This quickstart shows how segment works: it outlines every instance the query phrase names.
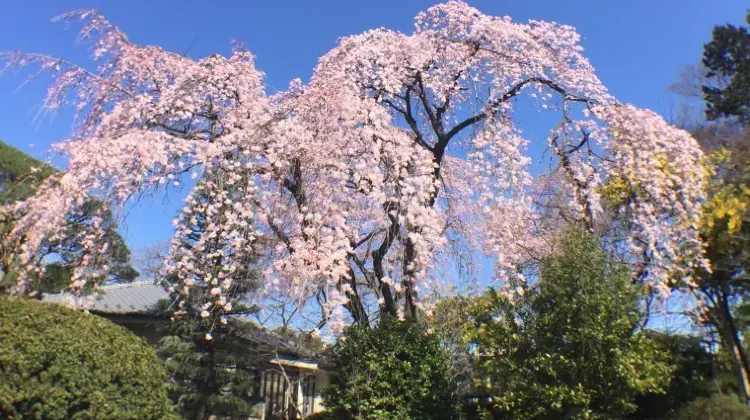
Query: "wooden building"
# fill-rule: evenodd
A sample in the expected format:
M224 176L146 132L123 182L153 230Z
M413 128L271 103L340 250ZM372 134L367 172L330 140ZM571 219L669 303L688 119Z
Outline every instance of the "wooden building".
M255 415L250 419L298 419L323 410L321 402L320 391L328 382L327 373L319 367L320 356L279 335L252 323L253 327L245 334L248 348L263 348L271 356L259 362L258 372L254 372L257 380L251 396L257 402ZM162 337L157 326L165 320L159 315L163 300L168 298L168 294L162 287L151 282L134 282L127 284L121 284L102 287L101 293L94 297L85 297L77 298L68 294L54 294L43 296L46 301L77 307L86 307L91 312L127 328L154 346Z

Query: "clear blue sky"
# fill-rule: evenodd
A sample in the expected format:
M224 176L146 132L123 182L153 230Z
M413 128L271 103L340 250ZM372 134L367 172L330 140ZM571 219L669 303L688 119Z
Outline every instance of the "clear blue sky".
M192 45L189 56L196 58L216 52L228 54L231 39L240 39L257 57L257 65L266 73L269 90L284 89L292 78L308 79L319 57L335 45L337 38L380 26L411 33L414 15L434 2L381 0L375 1L266 1L226 0L222 1L166 0L45 0L23 1L5 1L0 14L0 50L18 50L49 53L85 63L86 50L74 47L75 33L60 23L53 24L48 21L60 13L80 8L98 8L129 35L131 40L143 44L155 44L182 54ZM622 101L668 114L670 99L665 90L685 65L697 62L713 25L728 22L742 24L748 0L639 0L619 1L595 0L469 1L485 13L512 16L517 22L531 19L550 20L576 26L583 37L583 45L599 76L614 95ZM41 82L16 91L24 77L7 74L0 78L0 138L38 157L43 157L50 144L65 137L71 127L70 113L64 113L54 119L33 120L44 88ZM168 238L172 232L170 223L178 198L173 197L163 216L161 203L147 203L130 217L123 231L132 247Z

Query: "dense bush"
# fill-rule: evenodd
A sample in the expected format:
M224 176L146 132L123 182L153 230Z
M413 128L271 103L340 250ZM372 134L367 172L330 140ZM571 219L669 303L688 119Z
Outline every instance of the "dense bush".
M560 254L544 262L536 282L526 285L520 284L514 300L499 291L491 290L476 299L470 313L467 335L476 356L476 377L480 389L492 396L491 409L496 418L529 419L568 419L575 418L598 419L622 418L638 409L632 400L640 394L664 392L674 367L670 366L667 352L637 329L641 315L638 309L638 292L631 284L627 267L611 259L595 238L585 233L571 230L564 238Z
M648 330L647 335L663 349L667 351L670 363L674 368L668 385L664 392L651 392L637 396L634 401L638 408L629 418L641 420L646 419L662 419L666 418L677 409L697 398L708 397L714 393L721 382L719 361L716 356L702 345L699 337L678 334L670 335Z
M175 418L165 388L166 372L154 350L142 340L123 328L94 315L48 303L0 298L0 418L15 419L100 419L115 420L119 419L158 420Z
M399 322L386 317L374 328L354 326L348 328L329 353L329 360L333 369L330 385L323 392L325 405L331 418L343 419L457 419L460 405L450 373L448 358L441 348L439 338L431 334L422 325L412 322Z
M686 405L681 408L673 419L678 420L750 420L750 409L740 401L736 395L716 394L710 397L697 399Z

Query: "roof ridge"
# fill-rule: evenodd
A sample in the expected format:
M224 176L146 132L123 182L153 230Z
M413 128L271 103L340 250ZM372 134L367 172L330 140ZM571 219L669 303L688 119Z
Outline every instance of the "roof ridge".
M153 286L160 286L152 280L143 280L141 281L135 281L127 283L119 283L108 285L103 285L99 288L105 291L108 290L128 288L139 287L148 285Z

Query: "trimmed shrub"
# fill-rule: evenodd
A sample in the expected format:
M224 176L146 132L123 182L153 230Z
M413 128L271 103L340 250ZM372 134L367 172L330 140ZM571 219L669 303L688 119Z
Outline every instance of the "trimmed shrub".
M681 408L673 418L675 420L750 420L750 410L736 395L720 394L714 394L713 396L705 398L699 398L687 404Z
M10 419L90 419L125 420L174 419L174 412L166 392L166 372L155 352L147 343L124 328L94 315L53 304L35 301L0 298L0 417Z
M351 325L330 351L328 360L333 368L330 385L323 391L324 400L323 404L327 409L329 418L344 419L459 419L460 405L456 391L456 385L452 380L448 357L443 351L438 337L429 333L424 326L413 322L399 322L386 317L374 329Z

